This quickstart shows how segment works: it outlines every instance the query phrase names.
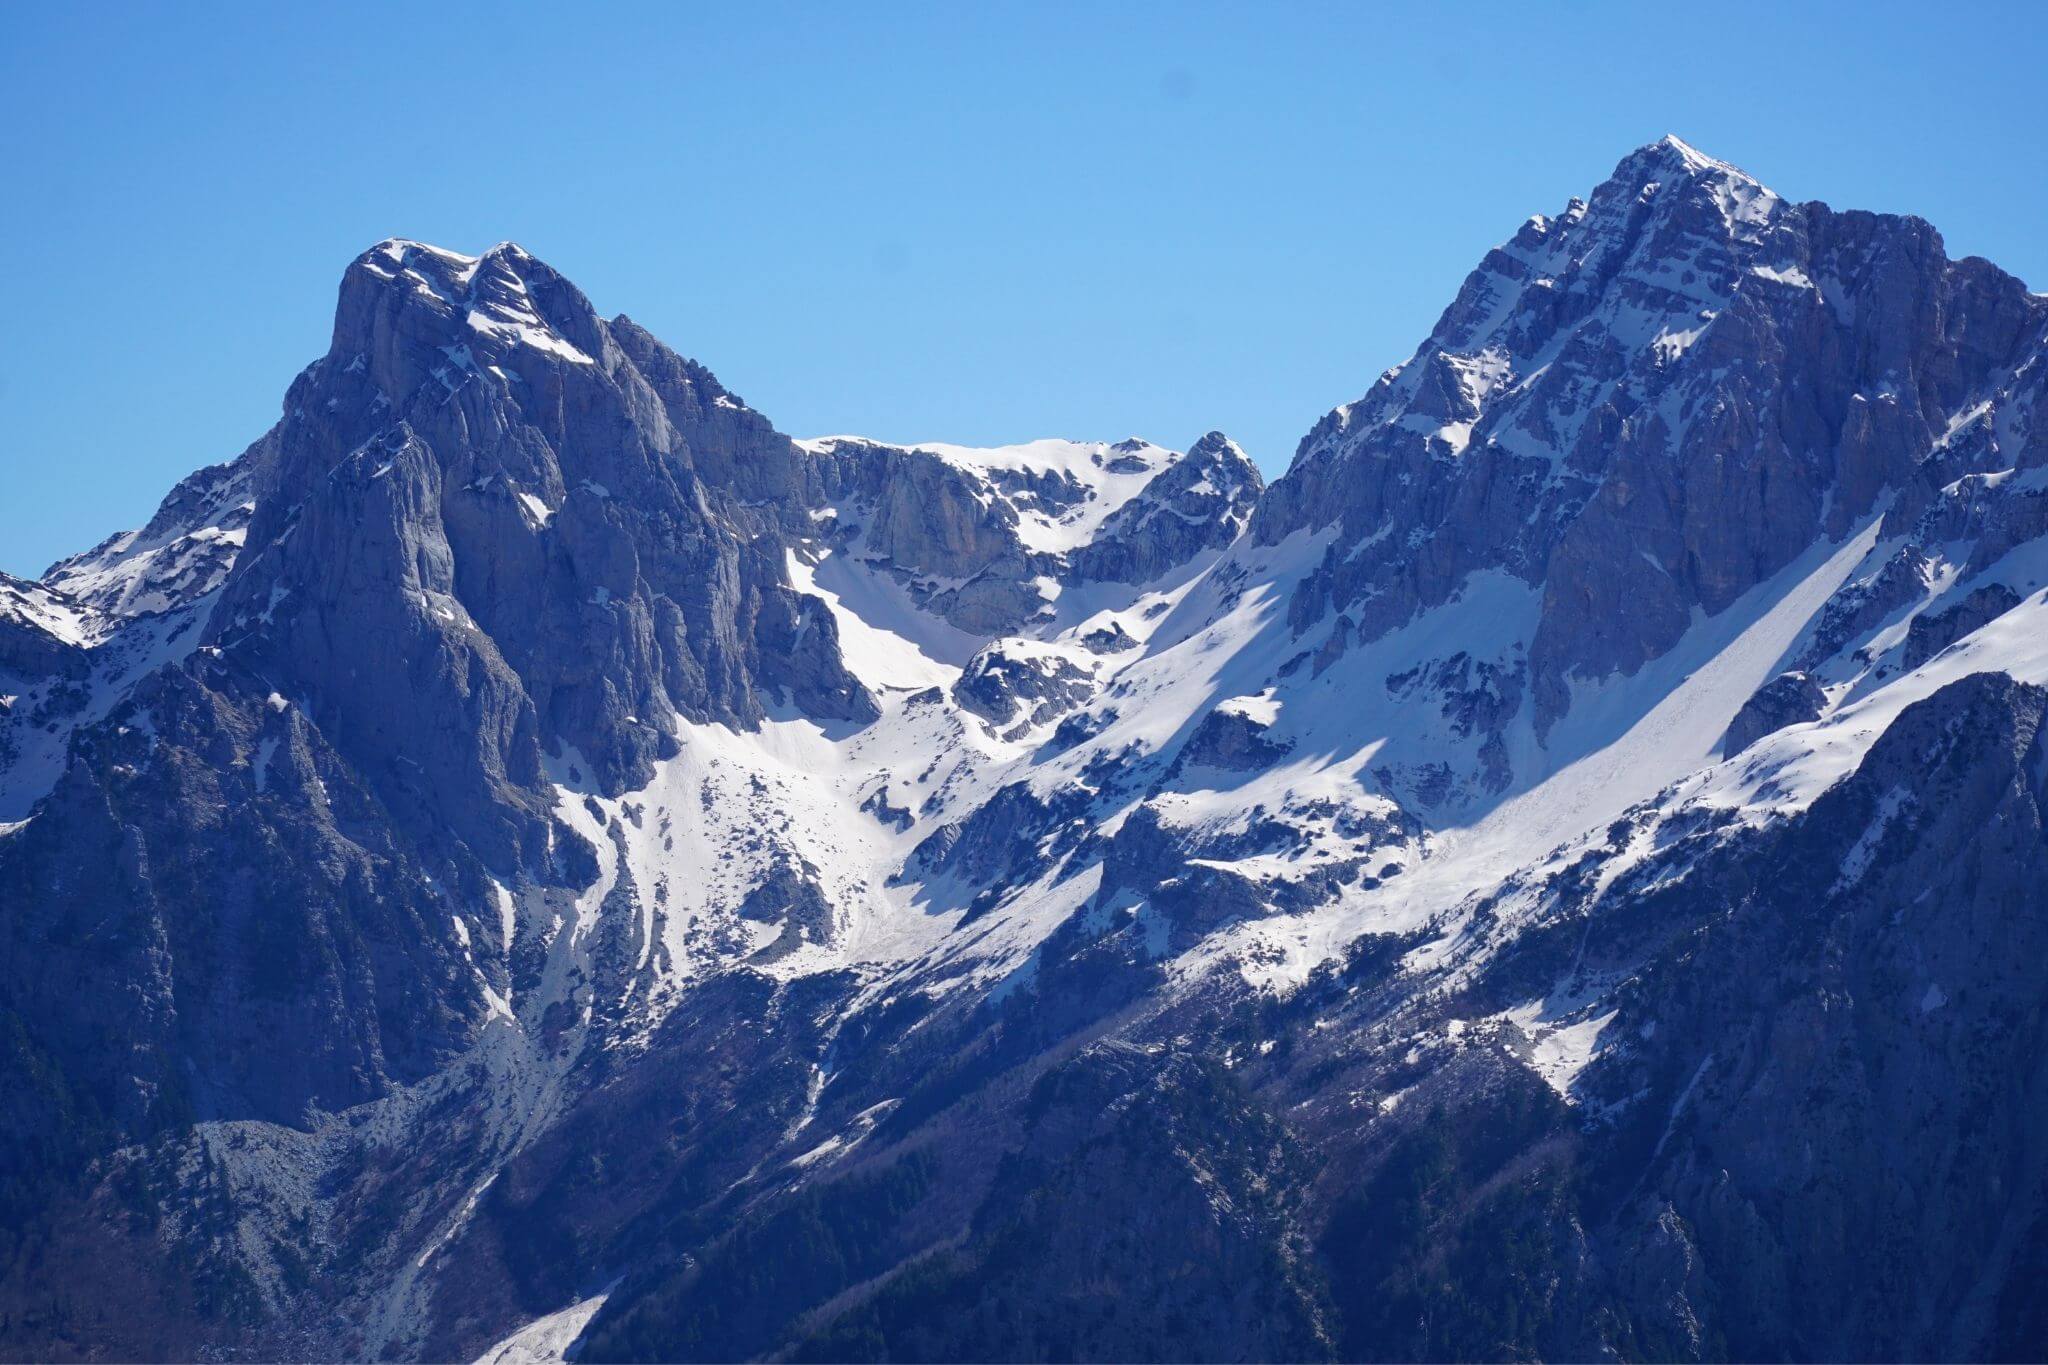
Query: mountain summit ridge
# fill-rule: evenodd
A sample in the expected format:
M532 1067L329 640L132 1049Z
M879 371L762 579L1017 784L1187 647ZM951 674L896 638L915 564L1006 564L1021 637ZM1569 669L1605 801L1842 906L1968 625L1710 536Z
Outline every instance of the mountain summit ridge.
M714 377L511 242L472 256L393 237L346 267L330 347L291 383L278 423L239 457L184 480L148 524L0 592L0 1077L25 1100L0 1117L0 1341L26 1355L456 1359L538 1343L589 1359L2027 1356L2048 1340L2027 1288L2048 1242L2048 1157L2039 1134L2048 667L2048 302L1915 220L1795 203L1672 137L1486 255L1412 357L1316 423L1272 485L1221 431L1176 452L1140 439L981 446L785 436Z

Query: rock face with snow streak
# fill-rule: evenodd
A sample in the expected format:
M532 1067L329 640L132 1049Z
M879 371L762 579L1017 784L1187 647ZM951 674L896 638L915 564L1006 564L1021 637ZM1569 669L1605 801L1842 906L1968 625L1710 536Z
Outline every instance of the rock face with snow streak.
M1240 534L1264 482L1243 450L1221 432L1211 431L1190 447L1185 456L1169 465L1107 519L1094 538L1071 553L1072 564L1081 578L1147 583L1193 560L1204 551L1224 548Z
M193 603L219 588L241 547L254 504L253 477L270 455L268 436L232 462L197 471L172 490L144 529L113 536L96 548L52 565L43 582L111 618L169 612Z
M2043 687L2048 687L2048 302L1982 261L1949 261L1926 223L1790 202L1672 139L1488 256L1414 358L1316 426L1272 488L1218 432L1180 453L1139 440L980 447L784 437L710 375L512 245L474 257L392 240L348 267L330 349L293 383L280 423L240 457L181 483L149 525L0 591L0 1078L0 1344L23 1356L463 1359L536 1341L592 1359L2040 1356L2048 1337L2031 1285L2048 1247L2042 1128Z
M84 647L90 614L78 603L46 585L0 574L0 668L18 679L81 675L84 670Z

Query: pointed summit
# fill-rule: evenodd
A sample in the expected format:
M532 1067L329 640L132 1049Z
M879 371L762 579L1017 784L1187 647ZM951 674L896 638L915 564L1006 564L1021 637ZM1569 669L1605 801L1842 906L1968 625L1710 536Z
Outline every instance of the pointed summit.
M1609 180L1639 185L1648 180L1678 176L1719 175L1731 176L1752 184L1757 183L1754 178L1734 165L1710 156L1674 135L1668 134L1654 141L1637 148L1621 159Z
M1210 430L1188 449L1187 458L1213 458L1218 455L1229 453L1241 458L1245 458L1242 448L1230 438L1219 430Z
M1764 220L1781 201L1778 195L1740 168L1707 155L1673 135L1639 147L1621 159L1609 177L1592 192L1583 215L1568 213L1564 220L1576 223L1582 215L1597 225L1603 221L1612 224L1638 211L1638 206L1654 202L1686 217L1694 228L1721 237L1741 236Z
M1675 135L1668 133L1644 150L1654 151L1668 158L1675 158L1688 169L1699 170L1714 168L1733 169L1729 164L1707 155Z
M1193 444L1175 467L1181 471L1178 481L1191 485L1201 480L1229 494L1247 491L1253 499L1264 490L1264 481L1256 464L1240 445L1221 431L1211 430Z

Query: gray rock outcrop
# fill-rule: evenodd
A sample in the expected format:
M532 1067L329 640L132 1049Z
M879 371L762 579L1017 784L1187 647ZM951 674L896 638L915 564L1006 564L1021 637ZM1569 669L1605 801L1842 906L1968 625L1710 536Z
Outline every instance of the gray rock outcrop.
M1828 706L1825 692L1804 672L1792 671L1780 675L1762 687L1746 701L1729 726L1721 745L1721 753L1730 757L1740 753L1764 736L1791 725L1816 720Z

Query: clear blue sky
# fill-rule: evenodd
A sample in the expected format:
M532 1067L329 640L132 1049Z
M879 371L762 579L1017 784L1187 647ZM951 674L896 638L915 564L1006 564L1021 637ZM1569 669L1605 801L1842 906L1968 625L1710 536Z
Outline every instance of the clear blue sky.
M1276 472L1314 419L1409 353L1486 248L1601 180L1627 149L1672 131L1792 196L1929 217L1957 254L1981 254L2048 289L2048 6L1459 4L996 6L956 4L505 6L418 4L72 6L0 3L0 246L8 263L0 354L0 568L23 574L144 518L177 476L236 453L274 420L289 378L324 349L342 267L372 241L401 234L471 251L514 238L579 282L602 311L630 313L795 433L991 443L1048 435L1149 438L1177 447L1218 426Z

